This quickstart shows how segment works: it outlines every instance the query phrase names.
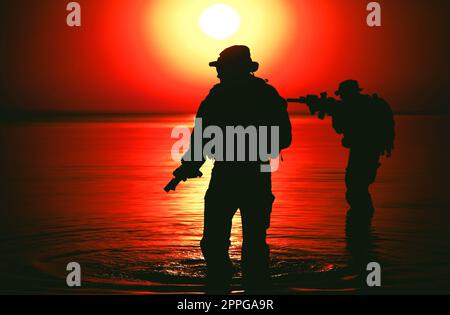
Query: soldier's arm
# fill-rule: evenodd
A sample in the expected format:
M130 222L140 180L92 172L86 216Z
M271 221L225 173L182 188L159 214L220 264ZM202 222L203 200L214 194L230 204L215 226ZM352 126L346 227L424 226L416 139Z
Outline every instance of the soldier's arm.
M280 127L280 150L284 149L290 146L292 142L292 127L289 115L287 109L287 103L284 99L280 97L281 101L281 103L279 107L280 113L279 115L280 119L279 125Z
M345 120L345 116L343 110L342 104L341 102L337 102L332 117L332 126L337 133L340 134L344 133L345 123L344 118Z
M274 117L275 120L274 125L279 126L279 140L280 150L284 149L290 146L292 141L292 127L288 111L288 105L285 99L280 96L276 89L269 85L269 90L273 101L275 114Z
M189 148L183 156L181 160L182 165L178 168L173 173L175 177L184 178L191 178L198 177L202 175L199 170L204 163L205 159L203 155L203 139L202 135L199 139L196 139L195 134L196 129L201 128L198 124L200 118L203 126L207 125L207 111L209 100L209 96L201 103L197 113L196 118L193 130L191 134ZM196 146L201 151L196 154L195 150ZM197 145L196 141L201 141L201 143Z

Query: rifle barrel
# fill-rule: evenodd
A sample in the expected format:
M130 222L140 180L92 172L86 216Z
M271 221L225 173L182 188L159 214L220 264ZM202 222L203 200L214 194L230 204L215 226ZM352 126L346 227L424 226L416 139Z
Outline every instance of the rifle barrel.
M172 190L176 191L175 190L177 186L181 181L182 179L174 177L164 188L164 189L167 193Z

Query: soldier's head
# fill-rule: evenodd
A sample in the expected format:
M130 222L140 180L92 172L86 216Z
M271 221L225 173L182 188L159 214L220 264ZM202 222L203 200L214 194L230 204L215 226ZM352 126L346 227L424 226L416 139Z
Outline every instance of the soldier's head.
M338 90L334 93L338 96L340 96L343 100L352 98L360 94L363 89L359 87L359 85L358 81L354 80L347 80L342 82L340 82Z
M252 73L257 71L259 67L259 64L251 59L250 49L246 46L236 45L227 48L221 52L219 58L215 61L209 63L210 67L215 67L217 71L218 77L221 81L234 80L242 78L247 77Z

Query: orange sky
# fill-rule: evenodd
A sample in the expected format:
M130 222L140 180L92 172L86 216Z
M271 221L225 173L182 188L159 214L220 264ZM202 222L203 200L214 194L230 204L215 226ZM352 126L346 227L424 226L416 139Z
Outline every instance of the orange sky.
M194 112L213 84L217 82L214 69L208 67L208 62L215 59L222 49L233 44L247 44L252 50L253 56L261 65L257 75L269 79L285 98L307 93L334 92L339 81L350 78L358 79L368 92L378 92L390 101L397 111L448 112L449 94L449 76L446 17L448 2L436 1L382 1L382 27L374 29L365 25L367 0L318 0L310 1L254 0L245 1L225 0L219 2L232 5L241 16L241 27L233 37L222 41L207 37L198 26L198 18L204 8L218 1L203 0L145 0L125 1L113 0L79 1L82 7L82 28L70 28L65 25L67 1L59 0L26 1L18 0L1 3L1 48L0 105L9 109L108 112Z

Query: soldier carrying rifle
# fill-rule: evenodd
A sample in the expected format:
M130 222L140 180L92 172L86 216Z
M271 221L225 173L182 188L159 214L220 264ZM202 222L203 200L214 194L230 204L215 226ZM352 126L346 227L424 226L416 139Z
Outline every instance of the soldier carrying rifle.
M392 110L386 101L376 95L368 95L362 94L358 82L354 80L348 80L341 83L335 94L341 97L340 101L327 96L324 92L320 96L310 95L296 99L288 99L289 102L295 102L307 104L312 114L318 113L319 118L323 119L327 115L332 116L332 125L336 132L343 135L342 144L345 148L350 149L345 178L346 188L346 199L350 207L347 213L346 228L347 236L358 235L370 231L374 208L368 186L374 182L380 165L379 161L381 155L391 156L391 152L394 148L395 124Z
M247 293L267 293L270 288L269 248L266 242L266 232L269 227L274 196L271 189L271 172L261 172L261 164L268 164L270 161L233 160L215 160L210 183L205 197L204 226L201 248L207 265L207 293L224 294L229 292L234 270L229 257L230 236L233 216L239 208L241 214L243 235L242 256L243 285ZM279 149L287 148L291 143L291 125L286 102L278 93L275 88L253 74L258 70L259 64L251 59L250 50L245 46L232 46L221 52L219 59L208 64L216 69L220 83L216 84L199 107L197 118L201 118L205 127L216 126L223 130L230 126L277 126L279 130ZM192 135L189 149L182 158L181 165L173 172L174 178L166 187L166 191L174 190L178 183L187 179L203 176L199 169L207 158L202 155L200 160L192 160L191 155L198 143ZM255 149L246 140L244 152L249 152ZM200 138L200 148L205 144ZM196 125L192 134L195 134Z

